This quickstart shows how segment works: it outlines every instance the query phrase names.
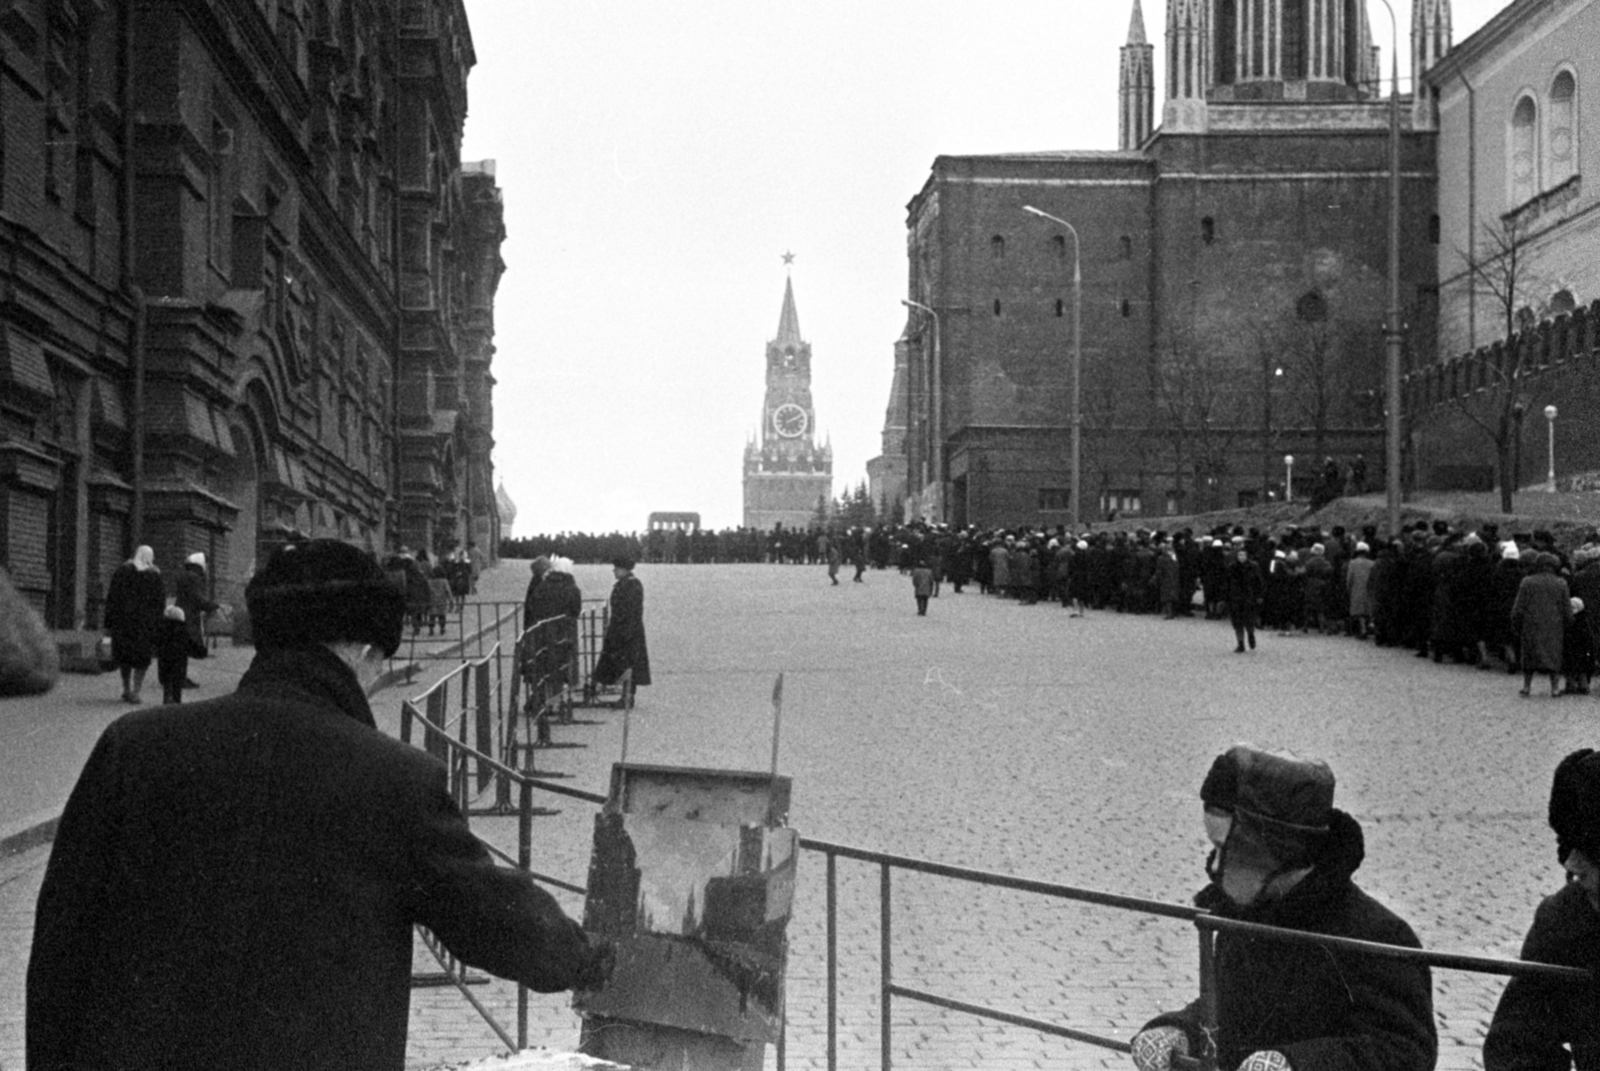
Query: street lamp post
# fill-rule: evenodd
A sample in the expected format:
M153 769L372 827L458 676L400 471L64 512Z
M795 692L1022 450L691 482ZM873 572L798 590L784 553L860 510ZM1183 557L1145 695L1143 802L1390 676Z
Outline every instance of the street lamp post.
M925 449L925 453L932 456L932 481L934 488L933 520L940 522L947 520L945 513L944 470L944 448L942 430L942 376L940 346L940 319L938 313L930 306L908 299L902 299L901 303L907 307L919 310L929 315L933 319L934 331L931 365L931 390L925 393L925 406L930 412L924 415L924 427L931 425L931 449Z
M1292 454L1285 454L1283 459L1286 471L1285 488L1285 502L1291 502L1293 499L1292 486L1292 475L1294 462L1294 458Z
M1401 328L1399 286L1400 172L1400 129L1398 83L1398 32L1394 9L1388 0L1379 0L1389 13L1391 24L1391 80L1389 134L1388 297L1385 321L1386 365L1386 495L1389 532L1398 534L1401 502L1401 376ZM1421 72L1413 72L1414 82Z
M1073 323L1072 390L1070 419L1071 447L1071 479L1069 507L1072 527L1076 531L1081 528L1081 272L1080 242L1078 232L1070 223L1030 205L1024 205L1024 211L1059 224L1073 236Z
M1548 433L1548 465L1546 487L1547 492L1553 493L1557 490L1554 454L1554 425L1558 412L1557 407L1552 404L1546 406L1543 411L1544 415L1547 419Z

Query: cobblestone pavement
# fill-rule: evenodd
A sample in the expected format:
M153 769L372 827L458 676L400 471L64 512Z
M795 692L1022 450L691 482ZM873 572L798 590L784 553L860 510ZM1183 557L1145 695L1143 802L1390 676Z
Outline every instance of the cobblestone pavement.
M1339 777L1338 803L1365 825L1368 856L1357 881L1411 922L1429 948L1514 956L1538 898L1561 883L1544 809L1552 767L1571 748L1596 743L1594 699L1518 699L1513 677L1428 662L1345 639L1264 634L1256 654L1235 656L1226 623L1094 613L1079 621L1052 605L1025 606L946 588L923 619L915 616L908 579L882 571L832 588L820 567L641 566L655 685L642 690L630 723L630 760L764 771L769 762L773 676L786 673L780 772L795 778L791 823L807 837L1181 903L1204 881L1197 789L1213 755L1239 739L1328 758ZM900 983L1126 1040L1148 1017L1195 994L1195 936L1185 923L900 873L893 880L893 967ZM1126 1056L898 999L892 1013L894 1065L905 1068L1127 1068ZM877 868L839 861L839 1067L875 1067L879 1050L879 910ZM825 1067L823 858L803 853L788 969L788 1066ZM0 865L0 1067L19 1067L20 973L42 849ZM499 1051L497 1039L452 989L415 991L408 1066L422 1068ZM1501 980L1435 972L1442 1069L1472 1068ZM540 767L564 772L572 785L600 792L621 747L622 714L580 710L581 724L557 729L558 740L587 746L540 753ZM535 828L535 868L581 884L587 868L592 807L568 801ZM532 996L531 1044L572 1047L577 1022L562 998ZM473 990L505 1022L514 1022L514 988L497 982ZM525 570L509 565L485 580L493 598L519 596ZM609 590L609 569L578 568L586 596ZM511 821L478 820L485 837L508 844ZM379 722L394 731L398 702L378 700Z

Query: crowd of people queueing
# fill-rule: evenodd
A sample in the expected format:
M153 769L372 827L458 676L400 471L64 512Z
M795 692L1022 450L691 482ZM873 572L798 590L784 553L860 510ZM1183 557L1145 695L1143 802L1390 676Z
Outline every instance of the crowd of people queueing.
M1529 695L1534 675L1547 675L1552 694L1588 694L1600 640L1600 616L1587 610L1600 599L1600 531L1591 530L1578 547L1566 552L1547 531L1519 532L1503 538L1493 523L1469 532L1443 521L1419 522L1386 539L1370 526L1358 533L1297 526L1271 535L1256 528L1220 527L1205 534L1140 530L1070 535L1061 529L977 532L915 525L900 532L898 562L905 572L924 566L959 593L966 585L1026 603L1059 602L1076 616L1090 609L1232 620L1239 653L1255 648L1257 627L1286 634L1311 632L1370 640L1378 646L1412 649L1418 657L1523 673L1523 695Z

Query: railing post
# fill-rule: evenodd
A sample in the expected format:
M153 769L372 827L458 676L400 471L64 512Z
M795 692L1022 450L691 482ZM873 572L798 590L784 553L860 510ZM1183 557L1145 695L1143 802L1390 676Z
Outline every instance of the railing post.
M837 914L836 857L833 852L827 852L826 857L826 932L827 981L826 988L827 1012L827 1071L836 1071L837 1045Z
M1203 918L1197 918L1196 924L1199 941L1199 997L1200 1023L1202 1034L1205 1039L1201 1052L1196 1054L1206 1071L1215 1071L1217 1057L1216 1042L1218 1023L1218 1006L1216 980L1215 947L1216 933L1205 926Z
M518 865L525 872L531 869L531 848L533 817L533 787L530 781L520 780L518 811L519 828L518 839ZM528 989L519 983L517 987L517 1037L519 1050L527 1048L528 1008Z
M880 951L881 971L880 994L881 1036L881 1071L891 1071L892 1061L891 1053L892 1041L891 1014L892 999L891 924L891 871L888 863L880 863Z

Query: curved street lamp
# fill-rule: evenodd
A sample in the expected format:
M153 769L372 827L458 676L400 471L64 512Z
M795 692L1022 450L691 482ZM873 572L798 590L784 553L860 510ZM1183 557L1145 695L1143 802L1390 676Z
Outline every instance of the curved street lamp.
M1071 437L1071 479L1069 508L1073 531L1080 530L1081 476L1081 260L1079 235L1075 228L1066 221L1030 205L1023 205L1023 211L1051 221L1065 228L1073 237L1073 323L1072 390L1070 421Z
M1401 374L1401 323L1399 279L1400 181L1400 132L1398 78L1398 29L1394 9L1388 0L1379 0L1387 10L1391 21L1391 86L1389 114L1389 201L1387 248L1388 291L1384 333L1386 346L1386 501L1389 531L1398 533L1401 502ZM1418 72L1413 72L1413 84L1419 84Z

